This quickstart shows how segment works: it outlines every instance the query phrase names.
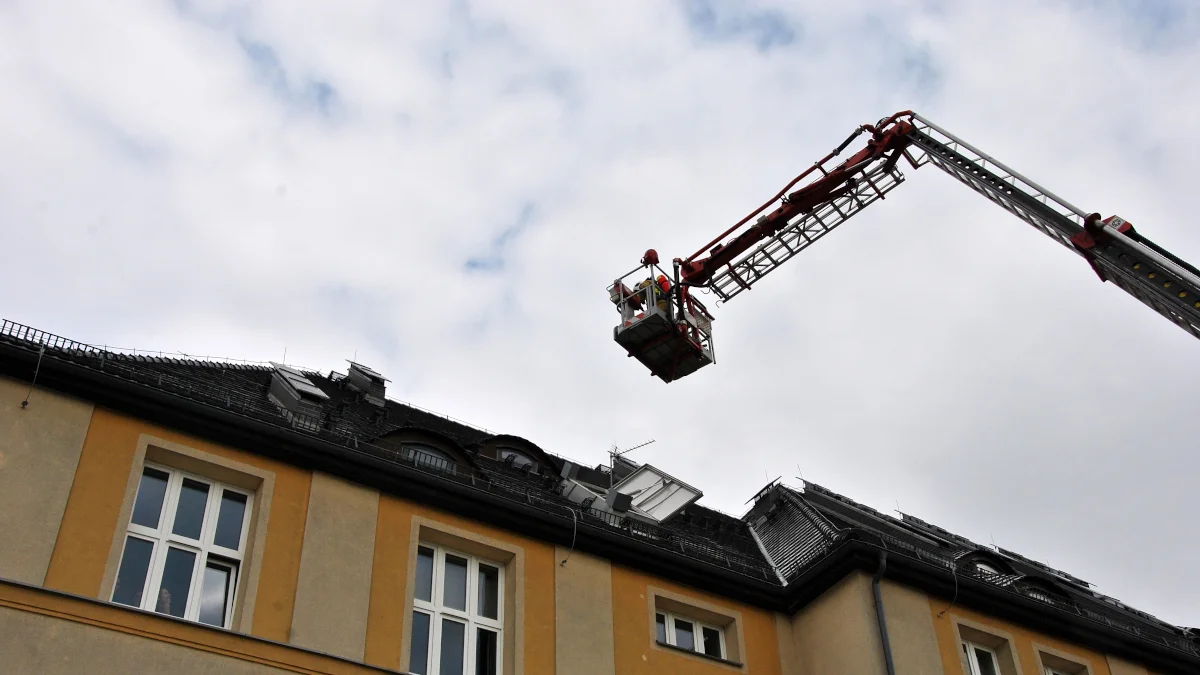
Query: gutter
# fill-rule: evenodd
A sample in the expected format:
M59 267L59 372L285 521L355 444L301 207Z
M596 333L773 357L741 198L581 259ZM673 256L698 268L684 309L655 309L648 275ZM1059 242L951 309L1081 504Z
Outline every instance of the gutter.
M879 628L886 668L888 675L896 675L889 637L882 595L880 586L880 582L886 570L887 550L879 551L879 566L872 578L872 589L877 620Z
M230 410L163 391L103 371L57 357L47 352L41 363L37 386L59 391L132 416L235 447L253 448L255 453L295 465L327 472L385 492L522 534L565 545L572 541L573 525L568 518L466 484L437 477L351 448ZM609 528L580 522L575 549L757 606L770 607L779 604L783 588L777 580L755 579L725 568L643 542ZM33 373L38 352L0 341L0 373L27 382ZM30 405L37 405L36 391Z

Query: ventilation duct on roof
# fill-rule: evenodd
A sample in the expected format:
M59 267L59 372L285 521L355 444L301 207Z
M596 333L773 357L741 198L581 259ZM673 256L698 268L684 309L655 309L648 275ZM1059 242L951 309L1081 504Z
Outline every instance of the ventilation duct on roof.
M387 380L379 373L366 366L350 361L347 377L348 384L355 390L363 393L366 401L380 407L384 406L386 401L385 390Z
M302 417L298 418L288 415L292 422L302 426L316 426L320 417L322 405L329 397L312 383L302 372L288 366L271 362L275 369L269 389L269 398L285 411Z

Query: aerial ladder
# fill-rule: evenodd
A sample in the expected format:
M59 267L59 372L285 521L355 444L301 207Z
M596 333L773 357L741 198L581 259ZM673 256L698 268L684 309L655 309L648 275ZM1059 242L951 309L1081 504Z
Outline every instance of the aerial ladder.
M693 291L708 290L723 304L749 289L779 267L904 182L901 159L915 170L931 163L1085 259L1101 280L1113 283L1195 337L1200 338L1200 271L1143 236L1126 220L1083 211L915 112L904 111L857 129L834 150L787 184L777 195L687 258L675 258L670 272L662 268L656 251L648 249L635 270L615 279L608 291L622 318L614 330L614 340L664 382L675 381L715 361L711 313ZM837 165L835 159L863 134L869 135L864 147Z

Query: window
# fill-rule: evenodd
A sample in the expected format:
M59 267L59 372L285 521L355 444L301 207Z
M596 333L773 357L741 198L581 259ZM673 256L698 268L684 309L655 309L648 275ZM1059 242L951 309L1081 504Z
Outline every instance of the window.
M500 675L503 616L503 575L500 565L440 547L419 545L416 563L409 672L419 675Z
M147 464L143 469L136 494L112 596L113 602L224 628L230 628L240 569L244 557L252 496L245 491L183 472Z
M974 564L976 570L993 575L1001 575L1000 571L990 564L982 561L976 561Z
M686 650L701 653L715 658L726 659L724 632L722 628L706 624L668 612L656 612L656 637L658 642Z
M997 656L992 649L976 644L963 641L962 647L969 669L968 675L1000 675Z
M402 459L411 462L420 468L430 469L449 473L454 471L455 462L451 456L447 453L426 445L405 443L400 450Z
M538 465L536 461L524 453L513 449L503 448L499 454L501 461L510 462L514 467L519 468L527 469L531 471L537 471Z

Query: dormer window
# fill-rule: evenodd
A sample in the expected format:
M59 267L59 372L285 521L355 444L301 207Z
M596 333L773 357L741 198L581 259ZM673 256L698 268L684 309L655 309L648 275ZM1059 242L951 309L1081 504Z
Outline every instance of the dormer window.
M957 557L957 567L965 573L989 581L999 581L993 577L1003 577L1014 574L1013 570L1000 558L987 551L981 549L966 552Z
M423 469L449 473L453 472L456 464L454 460L448 453L424 444L406 443L401 447L401 458L406 461L411 462L419 468Z
M983 561L975 561L974 566L977 571L992 575L1000 575L1002 574L995 566Z
M501 460L517 468L526 469L530 471L538 471L538 463L528 455L520 451L509 448L502 448L499 452L499 456Z
M1068 605L1073 604L1069 596L1049 583L1043 582L1038 579L1027 579L1021 581L1018 588L1027 596L1048 604L1057 605Z

